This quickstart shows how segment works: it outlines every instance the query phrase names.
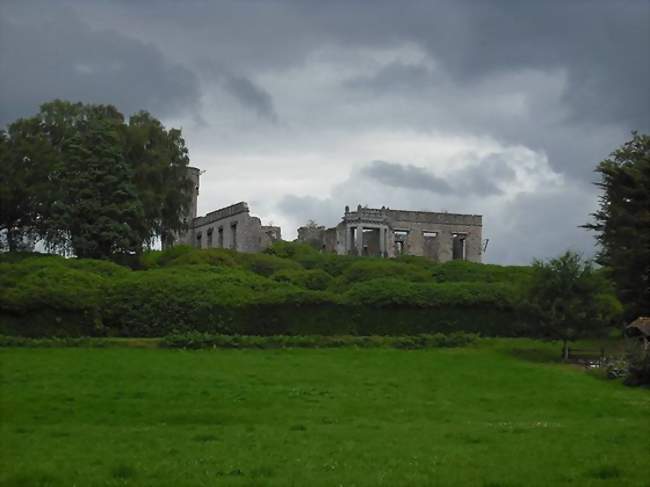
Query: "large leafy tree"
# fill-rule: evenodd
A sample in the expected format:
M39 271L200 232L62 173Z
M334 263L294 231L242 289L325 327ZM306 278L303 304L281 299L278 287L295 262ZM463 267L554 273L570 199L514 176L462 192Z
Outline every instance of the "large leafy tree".
M624 144L598 165L596 170L602 179L596 184L603 190L598 211L593 214L594 222L584 226L596 231L600 250L597 257L599 263L606 267L615 283L619 297L624 304L626 317L631 320L638 315L650 315L650 136L634 132L632 139Z
M115 255L135 253L141 248L144 225L142 205L133 182L133 170L127 163L123 153L124 141L123 122L120 115L109 107L98 106L87 109L85 116L77 125L74 134L65 140L62 146L64 158L57 175L57 190L49 212L47 225L51 230L51 235L64 236L64 242L69 242L74 254L80 257L107 258Z
M584 336L596 334L608 325L614 324L622 310L620 303L614 294L612 287L601 269L595 269L591 263L582 259L580 255L570 251L557 258L546 261L534 261L533 266L533 276L529 294L529 302L533 314L537 317L541 332L548 337L563 340L565 358L568 351L568 342Z
M48 140L43 135L37 122L33 119L21 119L11 125L8 132L0 131L0 230L3 234L9 251L19 250L24 243L34 238L44 209L44 195L47 191L48 181L56 156Z
M35 231L51 248L71 250L79 256L106 257L118 254L139 252L157 237L169 241L175 233L183 228L185 212L190 203L190 183L186 171L189 161L187 148L179 130L167 129L157 120L146 112L136 113L127 124L119 111L111 105L91 105L55 100L41 106L38 115L14 122L0 138L0 159L3 165L0 192L2 215L0 230L12 229L12 236Z
M146 112L140 112L130 117L127 133L127 147L126 156L134 170L134 181L143 205L146 230L145 241L150 242L153 237L159 237L164 245L173 243L174 235L184 228L184 219L190 203L189 196L192 182L186 178L189 161L188 151L180 130L174 129L167 130L159 121Z

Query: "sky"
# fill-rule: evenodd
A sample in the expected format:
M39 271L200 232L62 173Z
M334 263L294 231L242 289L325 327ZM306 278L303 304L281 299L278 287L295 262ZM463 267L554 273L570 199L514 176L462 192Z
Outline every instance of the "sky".
M294 239L297 227L311 220L330 227L339 223L346 205L483 214L483 237L489 240L484 261L502 264L528 264L535 258L550 258L570 249L592 256L595 235L581 228L598 205L596 164L631 137L631 131L650 132L650 0L495 1L490 0L396 1L315 0L161 1L96 0L43 2L3 0L0 10L0 126L37 112L39 104L55 98L115 105L127 116L141 110L149 111L167 126L181 128L190 150L191 164L203 170L198 210L201 214L243 200L265 224L281 225L284 239Z

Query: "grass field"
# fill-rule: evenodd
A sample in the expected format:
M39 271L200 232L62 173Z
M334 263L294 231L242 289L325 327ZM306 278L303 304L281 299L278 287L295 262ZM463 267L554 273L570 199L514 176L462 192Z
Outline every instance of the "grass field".
M560 349L527 341L501 340L466 348L407 351L385 349L261 350L216 350L194 351L122 348L0 349L0 390L1 418L0 485L43 486L189 486L201 485L270 486L424 486L428 485L513 486L650 486L650 391L629 388L590 375L577 368L542 361Z

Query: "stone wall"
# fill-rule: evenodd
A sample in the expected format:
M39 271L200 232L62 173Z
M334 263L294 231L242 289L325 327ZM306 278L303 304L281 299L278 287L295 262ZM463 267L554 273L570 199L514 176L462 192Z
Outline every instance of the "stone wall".
M226 248L244 252L258 252L268 247L275 241L281 238L281 228L274 226L262 226L260 218L250 215L248 204L244 202L240 202L211 212L204 216L195 218L189 231L182 237L183 242L198 248Z
M344 254L395 257L401 254L408 255L422 256L441 262L457 259L482 262L482 216L461 214L417 211L393 210L384 207L377 209L358 206L355 212L346 207L342 222L334 228L324 231L321 238L322 248L326 251ZM304 234L299 233L299 241Z

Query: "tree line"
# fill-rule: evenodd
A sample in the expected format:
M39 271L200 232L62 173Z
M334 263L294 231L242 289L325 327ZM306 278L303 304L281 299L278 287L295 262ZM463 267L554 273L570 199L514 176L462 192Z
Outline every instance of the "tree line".
M36 115L16 120L0 133L0 232L4 237L3 245L11 251L19 250L25 243L37 239L43 241L48 250L74 254L79 257L104 258L138 254L158 237L164 244L173 241L174 235L185 227L184 216L190 203L191 181L185 176L190 157L180 129L168 129L148 112L140 111L127 119L113 106L55 100L42 105Z

